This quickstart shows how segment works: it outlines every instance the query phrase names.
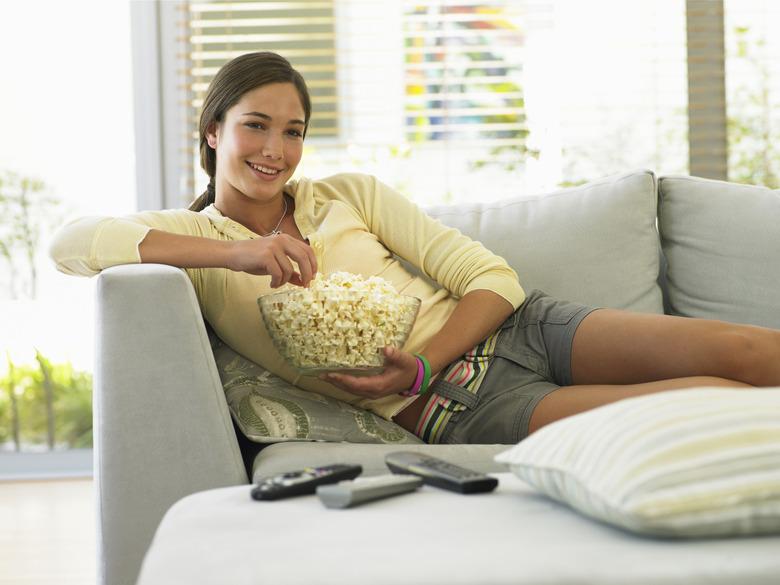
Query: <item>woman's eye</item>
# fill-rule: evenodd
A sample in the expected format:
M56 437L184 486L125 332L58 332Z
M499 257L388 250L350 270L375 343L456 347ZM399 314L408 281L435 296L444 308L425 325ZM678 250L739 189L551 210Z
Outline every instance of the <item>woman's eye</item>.
M263 129L265 128L264 124L260 123L247 123L246 126L255 129Z
M302 137L302 133L300 131L296 130L289 130L288 133L289 134L292 136L297 137Z

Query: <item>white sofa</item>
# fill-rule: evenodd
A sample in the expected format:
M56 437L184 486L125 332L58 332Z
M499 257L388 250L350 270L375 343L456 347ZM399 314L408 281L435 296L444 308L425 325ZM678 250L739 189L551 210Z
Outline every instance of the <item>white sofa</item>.
M161 265L136 265L108 268L98 277L97 352L95 378L95 471L98 502L98 574L101 585L134 584L142 559L163 514L177 500L203 490L249 483L251 474L262 475L341 460L362 463L366 474L386 473L382 456L396 445L331 442L280 442L263 447L242 437L233 422L194 291L184 271ZM657 178L652 171L640 170L540 196L519 196L492 203L433 207L428 212L485 244L512 264L526 289L538 288L560 297L593 305L750 323L780 328L780 193L771 190L682 176ZM491 457L507 447L498 445L418 445L411 446L483 471L505 471Z

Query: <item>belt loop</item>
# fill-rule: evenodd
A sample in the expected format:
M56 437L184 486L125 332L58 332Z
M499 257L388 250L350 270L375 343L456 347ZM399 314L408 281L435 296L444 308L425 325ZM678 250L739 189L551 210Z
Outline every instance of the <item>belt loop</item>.
M469 409L474 409L477 405L479 401L478 395L468 391L461 387L451 383L441 378L437 378L432 386L430 391L437 394L442 397L451 399L465 406Z

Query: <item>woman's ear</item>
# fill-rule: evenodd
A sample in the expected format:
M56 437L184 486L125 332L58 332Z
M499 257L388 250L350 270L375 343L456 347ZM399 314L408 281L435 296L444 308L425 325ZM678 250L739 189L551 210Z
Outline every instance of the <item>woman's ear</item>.
M206 133L207 143L211 148L216 150L218 142L218 130L219 128L217 122L212 122L207 126Z

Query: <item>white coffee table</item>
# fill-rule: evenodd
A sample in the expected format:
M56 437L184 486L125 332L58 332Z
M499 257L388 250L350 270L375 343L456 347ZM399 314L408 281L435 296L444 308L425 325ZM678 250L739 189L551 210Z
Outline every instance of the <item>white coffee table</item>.
M641 585L670 584L777 585L780 581L780 537L687 541L656 540L634 536L583 517L537 494L511 474L495 474L501 481L498 489L490 494L464 496L425 486L417 492L342 510L324 508L315 495L273 502L256 502L250 498L250 485L205 491L181 499L166 513L144 561L138 585L260 585L367 584L371 585L428 584Z

